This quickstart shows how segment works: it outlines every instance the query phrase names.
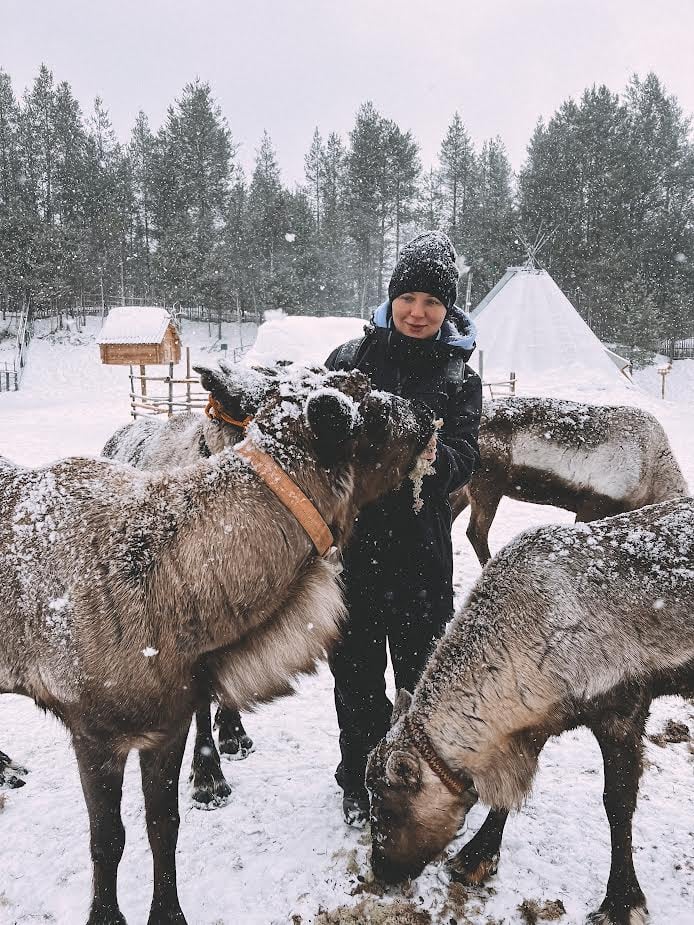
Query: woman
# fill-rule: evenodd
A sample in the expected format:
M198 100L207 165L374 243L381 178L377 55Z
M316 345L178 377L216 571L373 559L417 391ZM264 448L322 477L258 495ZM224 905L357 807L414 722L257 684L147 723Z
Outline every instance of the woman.
M446 235L436 231L419 235L403 248L389 284L389 300L375 310L364 337L336 348L325 363L331 369L359 369L369 375L373 387L425 402L443 422L430 453L435 473L424 478L420 498L424 505L415 504L412 482L361 512L344 557L346 594L349 615L340 644L331 657L342 758L335 776L344 793L343 810L346 823L362 826L368 818L368 797L364 784L366 756L389 728L391 705L385 694L386 639L390 650L397 688L414 689L435 640L442 634L453 610L450 492L468 482L479 460L477 440L481 407L481 381L466 363L475 347L475 330L470 318L455 305L458 279L455 250Z

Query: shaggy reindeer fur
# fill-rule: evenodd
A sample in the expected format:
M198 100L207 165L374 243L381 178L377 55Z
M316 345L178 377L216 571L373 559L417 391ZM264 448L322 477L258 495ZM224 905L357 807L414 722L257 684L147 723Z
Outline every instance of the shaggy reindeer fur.
M201 414L185 413L163 420L149 416L141 417L118 430L106 443L101 455L144 469L154 470L173 469L213 455L239 442L244 436L243 428L222 420L213 419ZM253 743L245 730L238 710L231 707L219 707L215 722L219 729L219 753L213 738L209 702L195 711L196 737L190 777L192 782L192 797L197 803L211 807L222 805L232 792L221 769L220 753L244 759L253 750ZM219 369L195 368L201 375L202 384L221 405L226 415L240 422L253 415L270 388L277 383L278 369L232 367L222 360ZM302 369L296 375L310 378L313 374Z
M451 505L454 518L470 504L471 512L467 535L482 565L490 559L488 537L501 497L507 496L516 500L556 506L576 513L578 521L590 521L689 494L688 488L660 423L649 412L626 406L606 407L546 398L509 397L484 403L479 435L481 465L468 485L451 495Z
M424 728L437 753L469 788L460 798L454 797L424 762L400 720L372 754L366 778L372 795L373 869L390 879L417 872L452 839L476 795L500 812L519 808L530 789L540 752L548 737L583 724L591 729L600 744L605 764L605 806L612 833L612 862L606 897L591 921L608 925L632 925L646 919L645 899L634 873L631 850L631 826L641 769L642 736L651 698L667 693L691 694L694 690L694 500L681 498L588 524L544 527L522 534L491 561L430 660L409 707L410 719ZM501 813L485 822L473 851L468 845L451 863L455 874L473 882L493 870L506 815Z
M89 925L123 924L116 897L117 870L125 842L120 807L124 766L129 750L139 749L149 839L154 859L154 894L148 925L185 925L176 890L175 848L178 830L178 782L184 745L193 711L210 693L241 706L289 692L289 678L311 669L336 637L344 610L335 563L316 557L310 540L294 517L235 453L229 451L172 472L144 472L103 460L69 459L35 471L0 460L0 503L7 516L0 521L0 692L25 693L64 721L71 731L90 819L94 888ZM347 537L359 508L399 485L434 431L431 413L404 400L371 392L361 373L326 375L319 389L275 390L262 405L250 430L253 441L275 457L320 510L339 544Z

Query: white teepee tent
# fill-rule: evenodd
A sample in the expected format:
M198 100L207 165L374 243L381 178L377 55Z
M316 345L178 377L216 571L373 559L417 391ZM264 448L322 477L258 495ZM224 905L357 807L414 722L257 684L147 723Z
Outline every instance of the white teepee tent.
M522 388L528 383L560 376L564 383L582 383L608 387L625 380L603 346L546 270L529 265L521 267L511 267L471 314L477 329L477 346L484 354L484 379L507 379L510 372L514 372Z

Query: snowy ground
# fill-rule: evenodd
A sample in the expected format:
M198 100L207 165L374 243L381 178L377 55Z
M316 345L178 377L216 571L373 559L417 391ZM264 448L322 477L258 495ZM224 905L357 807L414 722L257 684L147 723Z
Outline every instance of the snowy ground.
M224 771L235 790L229 805L212 813L192 809L184 776L181 782L182 820L178 857L181 901L190 925L308 925L320 910L360 902L368 872L366 835L342 825L339 792L332 777L338 751L329 672L325 669L302 683L296 696L259 709L246 723L258 747L246 762L225 762ZM439 867L432 864L414 884L409 899L417 908L430 911L432 923L523 923L518 907L523 900L561 900L567 910L560 922L575 925L602 901L609 865L609 834L601 803L602 773L598 748L588 732L578 731L551 742L545 749L532 799L508 825L498 876L456 906ZM75 925L86 920L90 883L87 818L73 756L64 729L22 697L3 697L0 747L32 769L24 789L5 792L0 817L3 851L0 866L0 925L28 925L40 922ZM84 334L34 339L22 391L0 395L0 454L33 466L67 454L97 454L108 436L128 419L127 370L100 365L91 327ZM694 920L694 756L690 742L662 747L650 743L635 824L635 863L655 925L690 925ZM665 427L690 485L694 483L694 365L684 361L671 373L672 402L658 399L660 379L653 368L637 375L643 391L616 385L591 394L589 380L561 389L554 378L520 385L520 392L540 391L604 403L634 403L655 412ZM120 874L120 904L131 925L146 922L151 886L151 866L136 759L131 757L126 772L124 808L127 842ZM564 511L504 500L490 536L493 551L527 526L571 519ZM480 572L465 538L465 519L454 526L456 588L461 597ZM648 729L659 732L669 718L685 721L694 732L694 704L668 697L655 705ZM183 337L198 361L209 362L219 354L206 350L207 326L184 323ZM483 806L471 813L468 830L473 831L484 816ZM235 327L223 333L230 346L238 340ZM383 901L403 894L394 889Z

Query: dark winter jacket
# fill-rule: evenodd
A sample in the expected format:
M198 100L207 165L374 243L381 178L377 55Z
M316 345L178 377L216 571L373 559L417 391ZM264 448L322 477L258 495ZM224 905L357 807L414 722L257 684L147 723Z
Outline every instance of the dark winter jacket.
M475 328L469 318L456 306L449 312L436 340L419 340L402 335L392 325L389 301L376 309L362 339L344 344L331 353L325 364L331 369L360 369L370 377L373 387L425 402L444 423L439 433L434 475L424 477L421 495L424 505L418 513L414 510L413 483L407 479L400 489L362 511L344 557L349 596L353 598L356 584L368 597L395 602L420 601L427 610L450 615L453 606L452 579L451 515L448 494L468 481L479 462L478 435L482 397L480 377L465 364L474 349Z

